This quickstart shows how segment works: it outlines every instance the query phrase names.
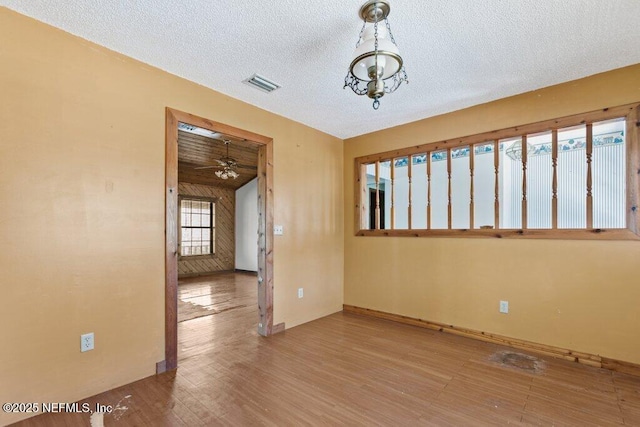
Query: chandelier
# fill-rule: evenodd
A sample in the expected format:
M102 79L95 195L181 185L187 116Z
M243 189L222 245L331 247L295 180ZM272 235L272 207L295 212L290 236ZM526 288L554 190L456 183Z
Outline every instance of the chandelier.
M385 0L369 0L360 8L359 15L363 20L363 24L348 72L345 78L344 88L349 87L358 95L366 95L373 100L373 109L378 110L380 103L379 99L386 93L393 93L403 81L409 83L403 64L403 60L390 29L390 25L387 18L390 11L390 3Z

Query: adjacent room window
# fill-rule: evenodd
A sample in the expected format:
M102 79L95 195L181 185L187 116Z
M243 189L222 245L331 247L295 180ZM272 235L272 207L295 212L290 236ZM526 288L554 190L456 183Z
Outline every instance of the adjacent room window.
M357 158L356 166L360 171L356 184L359 196L356 235L420 236L554 237L559 238L638 238L638 179L634 173L638 168L638 106L620 107L462 138L454 141L446 141Z
M182 198L180 201L180 256L209 255L215 253L215 202L212 200Z

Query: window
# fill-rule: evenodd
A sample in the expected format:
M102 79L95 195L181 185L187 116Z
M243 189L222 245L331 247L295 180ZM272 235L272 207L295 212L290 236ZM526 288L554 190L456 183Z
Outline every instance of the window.
M376 236L458 236L639 239L638 202L640 164L638 146L638 105L629 105L447 141L356 158L355 166L359 172L356 182L357 195L356 234Z
M215 204L214 200L193 199L184 198L180 200L180 256L207 255L215 254Z

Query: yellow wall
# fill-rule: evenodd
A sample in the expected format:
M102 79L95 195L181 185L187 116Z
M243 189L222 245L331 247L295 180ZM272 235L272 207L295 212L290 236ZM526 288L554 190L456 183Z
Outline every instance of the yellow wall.
M0 7L0 287L0 402L64 402L82 398L155 373L155 363L164 358L164 155L165 110L167 106L274 138L275 223L285 226L285 236L277 236L274 243L275 323L286 322L287 328L339 310L343 301L343 141L254 107L146 65ZM94 331L96 350L83 354L79 353L79 334ZM0 412L0 424L18 419ZM297 287L305 286L305 299L296 299Z
M480 239L354 237L353 163L355 157L499 129L640 101L640 64L606 73L350 139L345 141L345 304L409 316L587 352L640 364L640 341L638 331L640 320L640 282L638 278L638 262L640 258L640 241L587 241ZM499 300L509 300L511 312L507 315L498 313Z

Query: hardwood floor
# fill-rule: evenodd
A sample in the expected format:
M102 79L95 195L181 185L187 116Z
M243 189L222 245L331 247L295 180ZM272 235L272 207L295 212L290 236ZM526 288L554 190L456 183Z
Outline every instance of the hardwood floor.
M564 426L640 425L640 378L556 359L538 358L533 370L527 363L516 363L517 368L493 361L500 352L520 352L496 345L383 320L344 313L338 313L291 329L270 338L259 337L256 332L257 308L247 306L183 322L179 324L180 358L178 370L145 379L91 398L83 402L117 405L120 409L104 416L104 425L194 426L291 425L437 425L460 426L489 425L551 425ZM47 414L22 422L24 426L65 426L90 425L88 414ZM232 279L239 295L256 283L254 276L230 278L227 284L230 290Z
M225 273L211 276L181 279L178 286L178 319L183 318L183 305L195 305L202 313L210 315L179 322L178 327L178 359L181 361L224 345L229 341L249 336L257 337L257 324L259 320L257 301L257 275L250 273Z

